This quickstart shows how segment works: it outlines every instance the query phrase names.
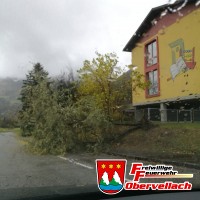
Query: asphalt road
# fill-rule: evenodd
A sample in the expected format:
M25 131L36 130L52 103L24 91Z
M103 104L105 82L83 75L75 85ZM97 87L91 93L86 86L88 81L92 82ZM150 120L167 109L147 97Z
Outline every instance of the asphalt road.
M35 187L67 185L77 185L96 184L96 175L95 170L75 164L69 161L60 158L56 156L44 155L46 156L32 155L28 153L23 150L23 145L20 144L14 133L0 133L0 189L9 188Z
M2 190L17 188L37 188L52 187L56 188L69 186L73 188L74 187L89 185L93 185L97 187L95 163L95 159L100 158L104 158L108 159L117 157L104 154L99 155L85 154L71 154L63 156L56 156L46 155L42 156L38 155L33 155L25 151L24 150L23 146L15 135L14 133L8 132L6 133L0 133L0 194ZM175 167L174 165L174 170L178 170L180 174L181 173L194 173L194 178L187 181L192 182L195 187L200 188L200 170L191 169L183 167ZM132 180L132 177L128 175L130 168L132 162L137 162L134 160L128 160L127 172L126 179ZM145 180L141 182L160 182L164 180ZM159 163L151 163L143 162L146 164L150 164L155 165ZM180 182L185 181L179 179Z

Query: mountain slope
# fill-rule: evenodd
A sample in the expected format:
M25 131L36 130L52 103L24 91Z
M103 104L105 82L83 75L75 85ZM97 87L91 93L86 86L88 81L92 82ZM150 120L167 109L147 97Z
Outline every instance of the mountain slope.
M0 115L4 115L6 113L10 112L14 112L19 108L21 104L19 100L18 99L20 95L20 92L22 84L22 80L20 80L9 78L0 78Z

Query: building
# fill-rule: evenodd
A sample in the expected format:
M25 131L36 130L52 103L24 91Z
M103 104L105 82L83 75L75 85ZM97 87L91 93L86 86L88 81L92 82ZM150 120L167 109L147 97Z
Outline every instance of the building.
M147 113L148 117L163 121L200 121L200 7L198 1L189 0L189 1L180 0L171 5L163 5L152 9L146 17L135 33L127 43L123 50L132 53L132 65L137 66L137 70L143 74L146 81L150 81L151 83L150 87L145 90L139 90L132 93L132 103L135 110L135 116L138 121L143 115L142 110Z

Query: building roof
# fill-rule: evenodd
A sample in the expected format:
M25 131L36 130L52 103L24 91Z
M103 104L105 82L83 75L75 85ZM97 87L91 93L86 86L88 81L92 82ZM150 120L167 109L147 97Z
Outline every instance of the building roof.
M149 30L152 26L152 21L158 17L160 17L162 12L166 11L166 10L170 13L171 13L178 8L182 5L192 3L197 1L195 0L178 0L173 4L164 4L164 5L153 8L152 8L148 14L139 27L131 38L126 45L123 50L124 51L129 52L133 51L132 50L135 46L138 41L142 36L143 34Z

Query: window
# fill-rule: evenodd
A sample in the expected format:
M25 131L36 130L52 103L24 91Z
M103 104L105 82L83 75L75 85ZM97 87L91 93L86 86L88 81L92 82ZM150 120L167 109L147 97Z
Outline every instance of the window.
M148 93L149 95L153 95L158 94L158 71L156 70L152 71L147 73L148 79L149 80L151 84L149 88L148 89Z
M159 67L158 50L158 43L157 39L155 39L149 43L145 45L145 67L145 72L146 80L151 82L149 88L146 89L146 98L154 96L158 96L159 94Z
M147 67L151 66L157 63L157 45L156 41L153 41L153 42L147 45L146 48L146 56L147 60L146 61Z

